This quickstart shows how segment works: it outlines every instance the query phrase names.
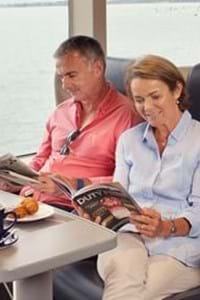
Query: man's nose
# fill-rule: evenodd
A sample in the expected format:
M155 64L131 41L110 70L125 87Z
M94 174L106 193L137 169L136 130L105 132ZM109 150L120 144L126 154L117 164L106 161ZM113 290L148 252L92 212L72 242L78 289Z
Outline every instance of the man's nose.
M62 86L62 87L64 90L69 89L70 89L71 85L71 81L70 78L66 77L68 76L63 76L62 80L61 78Z

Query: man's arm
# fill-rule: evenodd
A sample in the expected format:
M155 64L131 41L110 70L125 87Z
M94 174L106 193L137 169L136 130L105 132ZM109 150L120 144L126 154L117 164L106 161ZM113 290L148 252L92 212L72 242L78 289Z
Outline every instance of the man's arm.
M29 165L31 168L37 171L39 171L45 163L47 159L48 159L50 155L52 150L51 141L50 125L50 121L48 121L46 127L43 139L39 147L37 154L33 156Z

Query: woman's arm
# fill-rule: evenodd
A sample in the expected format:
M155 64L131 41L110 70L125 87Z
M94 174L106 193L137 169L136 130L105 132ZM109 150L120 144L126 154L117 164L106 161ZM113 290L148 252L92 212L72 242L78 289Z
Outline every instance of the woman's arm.
M149 208L145 208L143 209L143 213L144 214L140 215L131 214L130 218L130 222L134 224L140 233L146 236L151 237L161 237L166 238L172 236L184 236L189 234L191 228L191 224L190 223L186 218L166 219L162 219L161 214L157 211L153 209Z

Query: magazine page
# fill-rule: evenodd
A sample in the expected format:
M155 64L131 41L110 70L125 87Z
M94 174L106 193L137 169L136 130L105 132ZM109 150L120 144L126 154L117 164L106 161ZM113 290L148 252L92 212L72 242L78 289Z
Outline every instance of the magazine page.
M112 183L110 184L103 184L91 185L84 188L75 193L75 194L72 198L78 205L82 207L84 211L88 213L91 219L91 220L95 221L96 217L99 216L101 217L101 224L113 230L117 230L125 224L129 222L129 216L132 211L138 214L141 213L141 208L136 202L126 191L119 183Z
M33 170L21 160L15 156L9 153L2 156L0 156L0 173L5 170L8 170L13 171L16 173L23 174L21 175L27 176L33 178L39 174L37 172Z
M71 197L74 193L75 195L76 190L68 180L67 182L67 178L62 178L57 175L49 174L49 176L51 179L57 186L61 191L69 197Z
M36 178L33 178L21 175L21 174L13 172L14 171L4 170L0 170L0 179L2 179L8 181L13 184L22 186L34 184L39 182L38 181Z

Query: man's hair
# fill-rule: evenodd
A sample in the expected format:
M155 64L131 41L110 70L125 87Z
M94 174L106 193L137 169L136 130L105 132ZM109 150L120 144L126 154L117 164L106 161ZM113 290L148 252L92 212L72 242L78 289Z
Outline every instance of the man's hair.
M90 61L100 60L105 68L106 63L105 62L105 55L103 50L99 42L95 39L91 37L79 35L80 36L74 36L61 43L61 44L57 49L54 54L54 58L59 58L69 53L73 52L77 52L87 60Z
M127 68L125 76L125 85L127 90L127 94L132 98L131 87L131 83L133 79L137 78L157 80L163 81L168 87L171 91L175 90L178 82L182 84L182 90L178 104L179 110L183 111L189 108L191 104L188 96L186 90L186 86L185 81L181 73L177 67L170 61L163 57L155 55L147 55L137 59L136 61L131 62Z

